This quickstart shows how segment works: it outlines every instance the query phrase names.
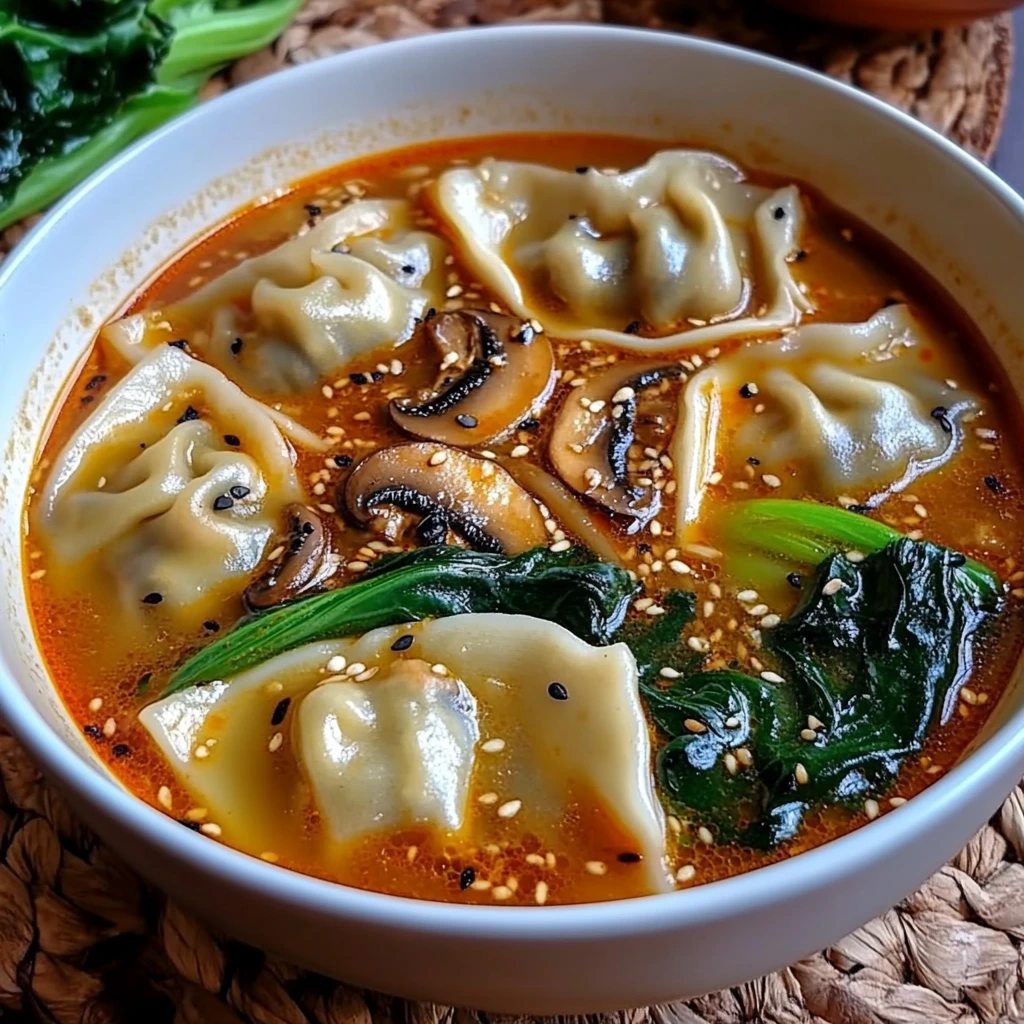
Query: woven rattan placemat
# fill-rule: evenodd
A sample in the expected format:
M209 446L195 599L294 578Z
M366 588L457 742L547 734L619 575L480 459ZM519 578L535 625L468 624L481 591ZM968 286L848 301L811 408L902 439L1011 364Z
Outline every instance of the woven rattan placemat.
M405 1001L352 989L275 960L251 948L217 935L139 880L75 818L58 794L46 785L15 740L0 730L0 1022L14 1024L37 1019L67 1024L501 1024L494 1016ZM812 1024L968 1024L1024 1020L1024 791L1016 789L998 814L953 861L910 898L833 947L772 976L697 1000L588 1018L596 1024ZM989 157L996 143L1007 98L1013 44L1009 19L993 19L962 28L909 37L835 30L779 13L758 0L522 0L409 0L405 4L355 0L309 0L291 28L270 48L240 62L209 85L209 96L284 66L386 39L457 26L505 21L604 20L692 32L756 48L802 62L860 86L913 113L979 156ZM26 230L19 224L0 237L0 257Z

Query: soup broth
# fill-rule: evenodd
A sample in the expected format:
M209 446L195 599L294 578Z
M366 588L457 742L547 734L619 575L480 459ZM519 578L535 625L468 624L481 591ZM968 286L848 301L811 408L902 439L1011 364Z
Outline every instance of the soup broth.
M97 339L55 411L28 497L25 582L39 644L58 691L104 763L134 794L205 836L285 867L357 887L424 899L513 904L588 902L702 884L797 854L896 810L955 763L995 706L1021 645L1021 479L1014 406L978 331L918 267L811 187L720 163L650 175L663 201L638 201L625 229L610 226L629 180L613 195L582 183L658 160L656 144L611 136L522 135L439 142L354 161L295 184L281 197L243 210L178 256ZM232 636L239 621L386 575L387 557L436 544L481 550L497 559L534 548L587 547L627 585L624 668L618 676L579 638L540 632L535 646L481 613L462 647L430 631L448 621L435 610L317 636L317 681L298 689L262 656L245 666L249 697L216 697L228 672L200 679L210 715L176 758L167 756L191 711L158 700L188 658ZM996 589L983 612L950 605L926 625L950 651L943 669L911 652L897 667L937 679L936 707L887 754L849 754L835 783L804 799L832 767L829 744L862 741L851 684L875 671L870 637L841 662L849 674L825 713L795 699L784 778L763 776L767 704L800 668L775 642L803 614L799 646L823 623L805 612L817 589L827 610L894 593L891 567L878 569L897 535L934 554L925 568L955 581L974 566ZM130 462L165 445L154 434L106 435L95 418L106 408L122 423L166 418L182 438L163 479L215 478L241 450L246 481L195 489L172 523L158 497L118 527L117 496L141 491L151 471ZM265 267L236 294L193 301L250 261L374 199L402 203L403 234L368 212L369 231L314 252L315 282L295 277L287 262ZM847 511L822 557L797 556L772 525L742 519L755 500ZM589 685L583 735L539 740L548 710L527 693L548 658L539 701L574 709ZM125 392L125 381L166 352L189 403L166 412L153 383ZM729 673L730 698L667 709L657 701L702 672ZM210 787L198 782L245 728L258 733L243 777ZM410 779L443 771L452 782L440 814L401 804ZM421 763L409 752L410 732L381 702L402 672L420 673L401 699L415 709ZM297 514L329 555L282 591L280 568L305 541ZM693 604L673 648L644 669L651 627L672 619L690 594ZM193 538L183 516L206 501L210 517L235 509L242 542L215 526ZM93 502L73 517L60 504L81 473ZM729 823L710 805L754 777ZM487 657L487 646L518 655L477 674L458 667ZM385 731L350 746L345 714ZM891 528L877 551L858 541L865 523ZM465 478L488 493L449 501ZM329 760L330 787L319 784L311 757ZM523 612L520 607L459 606L459 613ZM852 343L824 325L864 325ZM901 611L893 637L921 632ZM541 613L559 623L556 584ZM357 639L376 625L391 628L384 640ZM646 762L615 761L619 742ZM432 472L450 474L439 491L422 482ZM213 369L198 384L184 359ZM451 664L429 654L453 643ZM628 731L643 706L642 738ZM642 846L654 822L664 835ZM818 570L832 556L846 568Z

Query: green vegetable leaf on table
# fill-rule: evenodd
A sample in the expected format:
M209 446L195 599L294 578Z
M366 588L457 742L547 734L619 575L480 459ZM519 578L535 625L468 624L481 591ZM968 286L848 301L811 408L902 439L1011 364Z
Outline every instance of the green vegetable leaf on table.
M471 612L497 612L532 615L559 623L592 644L607 644L621 625L637 587L624 570L596 560L581 548L555 554L542 547L515 557L469 551L453 546L430 546L381 560L355 584L290 603L249 619L195 655L174 674L164 696L197 683L230 676L292 648L318 640L359 634L382 626Z
M813 544L828 544L822 525L827 518L834 530L832 548L852 546L850 531L861 531L855 543L868 557L855 563L840 555L827 555L807 582L804 599L790 619L763 633L764 661L771 662L776 675L766 679L732 671L686 672L669 687L657 685L657 663L643 677L643 693L653 719L669 740L658 753L659 780L667 800L689 819L712 827L720 838L766 849L793 835L810 806L849 801L883 791L894 779L907 755L919 750L929 730L951 716L960 689L970 675L977 636L1000 608L999 583L987 569L957 553L931 544L869 532L881 525L842 510L826 509L830 516L811 519L819 530ZM782 519L772 519L773 503L791 528L796 520L790 502L757 501L759 530L748 542L779 555L783 531L772 535L760 526L780 527ZM660 664L678 668L679 649L668 647ZM811 542L795 532L788 534L787 551L796 550L794 541Z
M281 32L301 5L299 0L98 0L24 0L0 6L0 229L53 201L135 139L196 103L201 85L225 63L268 44Z

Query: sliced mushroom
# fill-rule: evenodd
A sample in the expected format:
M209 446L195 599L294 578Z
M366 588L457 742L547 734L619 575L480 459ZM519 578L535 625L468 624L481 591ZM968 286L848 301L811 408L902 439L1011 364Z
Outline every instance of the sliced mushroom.
M409 442L375 452L361 461L350 474L344 489L343 504L356 522L396 541L418 519L416 532L421 544L446 543L451 533L477 551L516 554L545 543L547 538L544 521L533 499L506 471L493 462L456 449L428 442Z
M397 425L412 435L452 445L471 446L494 440L510 432L523 420L540 412L554 384L554 356L548 339L517 318L484 310L463 309L439 314L428 319L422 327L440 355L440 374L433 388L420 395L418 400L392 400L389 411Z
M295 503L285 507L288 534L285 549L280 561L272 562L265 572L251 583L244 592L243 601L250 611L259 611L293 599L321 584L337 570L338 558L331 553L328 535L321 517L302 504Z
M681 375L681 366L673 364L618 364L588 379L587 384L569 393L555 421L549 447L551 461L559 476L574 490L589 497L613 513L631 518L641 524L653 519L660 507L660 492L648 483L642 485L628 476L628 450L636 439L638 399L644 390Z

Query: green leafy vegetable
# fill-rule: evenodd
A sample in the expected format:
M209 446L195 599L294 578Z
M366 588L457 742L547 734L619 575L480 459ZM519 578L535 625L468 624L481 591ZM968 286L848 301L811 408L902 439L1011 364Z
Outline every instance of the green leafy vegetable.
M882 790L894 779L906 755L919 750L930 728L950 717L960 689L970 675L977 634L1000 608L998 584L987 568L967 565L963 556L936 545L899 538L857 563L835 554L820 564L800 606L789 620L763 633L763 645L782 683L724 670L688 674L663 690L646 677L644 695L653 720L670 739L658 755L659 778L667 799L686 815L715 828L720 838L767 848L794 834L809 806L846 801ZM752 754L750 768L737 761L737 751ZM706 731L693 732L685 725L687 719L703 724ZM806 771L806 782L798 781L798 764ZM811 724L817 738L804 739Z
M757 499L735 503L722 510L716 526L719 540L733 562L732 567L738 577L759 585L771 582L790 569L817 567L825 557L837 551L854 549L869 555L904 535L864 515L833 506L798 500L774 499ZM992 573L980 563L969 559L964 561L964 570L981 587L999 587Z
M164 695L193 684L230 676L292 648L318 640L356 634L387 625L470 612L499 612L531 615L561 624L589 643L607 644L623 621L637 586L625 571L597 560L580 548L557 554L541 547L515 557L469 551L453 546L430 546L382 560L357 583L295 602L249 619L196 654L174 674Z
M0 0L0 229L53 200L134 139L195 103L202 84L224 63L266 45L286 26L302 0L102 0Z

